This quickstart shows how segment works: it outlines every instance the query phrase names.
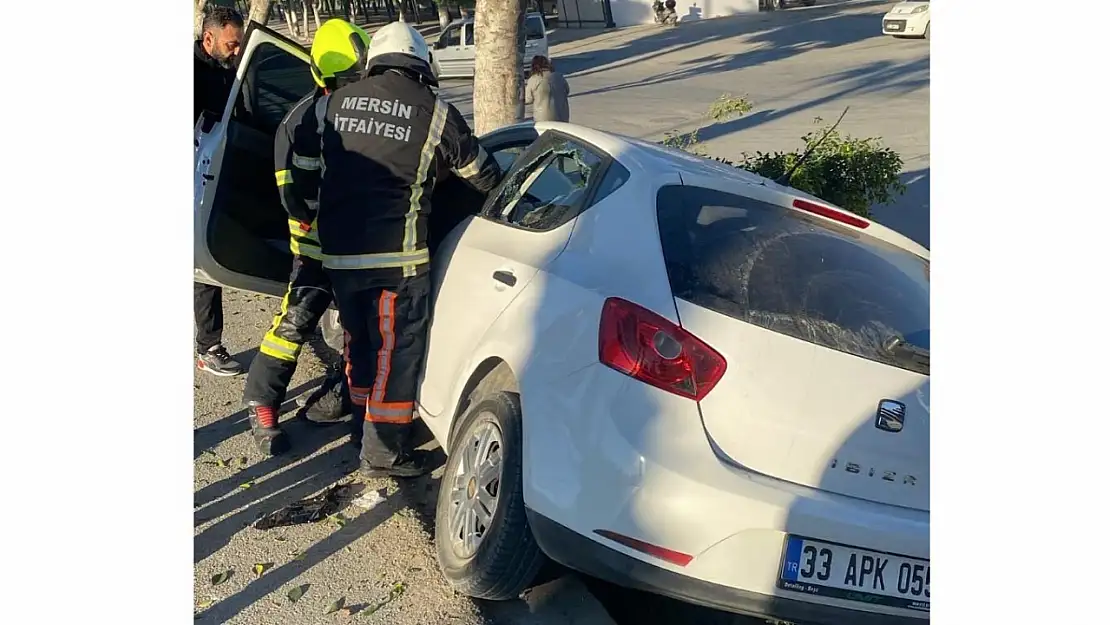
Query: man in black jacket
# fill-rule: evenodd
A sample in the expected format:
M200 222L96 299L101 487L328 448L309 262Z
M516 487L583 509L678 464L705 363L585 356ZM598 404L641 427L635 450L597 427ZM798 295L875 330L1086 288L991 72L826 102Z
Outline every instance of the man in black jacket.
M204 19L201 38L194 42L194 125L200 120L202 113L206 112L215 120L222 115L235 79L235 66L242 42L244 22L242 16L235 10L225 7L213 7ZM197 368L219 376L233 376L242 373L242 366L231 357L222 345L223 314L222 305L222 289L208 284L194 283L194 312L196 328Z
M351 403L364 409L360 470L366 476L414 477L429 471L425 455L413 450L410 441L418 377L423 364L429 317L430 278L427 236L430 199L442 164L483 193L495 187L502 175L497 162L484 151L456 107L438 98L430 87L438 85L430 66L427 44L419 33L403 22L393 22L375 32L367 54L366 77L317 100L313 110L301 119L312 131L295 133L294 141L318 141L322 164L317 229L322 251L322 263L331 283L347 338L348 377ZM295 143L295 152L312 149Z

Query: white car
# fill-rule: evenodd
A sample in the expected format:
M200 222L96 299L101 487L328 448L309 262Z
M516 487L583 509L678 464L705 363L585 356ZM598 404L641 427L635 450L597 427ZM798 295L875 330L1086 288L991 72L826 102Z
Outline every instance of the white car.
M448 454L437 509L435 539L442 572L454 587L471 597L510 599L529 585L546 558L602 579L729 611L808 623L926 623L930 609L929 500L929 252L904 236L790 188L728 166L663 147L574 125L543 123L508 126L483 137L483 144L509 171L488 198L439 193L435 210L471 212L443 241L434 256L434 315L418 402L420 416ZM275 235L285 224L261 134L311 86L300 46L254 24L250 26L236 88L268 124L227 112L209 132L198 132L197 279L279 296L291 263L287 245Z
M882 29L884 34L900 37L906 37L929 38L930 18L929 1L910 0L897 3L888 13L883 16Z
M474 18L454 20L443 31L432 48L433 68L438 78L473 78L475 69L475 57ZM525 73L530 73L531 59L536 55L549 56L549 46L546 28L543 16L539 13L528 13L525 17L525 49L522 61Z

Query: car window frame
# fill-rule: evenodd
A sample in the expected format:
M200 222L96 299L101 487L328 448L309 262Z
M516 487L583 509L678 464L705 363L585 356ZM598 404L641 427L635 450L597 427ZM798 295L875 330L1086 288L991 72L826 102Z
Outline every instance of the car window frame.
M515 229L533 233L544 233L557 229L574 220L595 204L595 198L601 183L606 177L616 160L604 150L584 139L556 130L547 130L538 137L527 150L514 161L513 166L505 175L500 183L489 195L477 217ZM499 202L508 181L519 175L530 175L548 166L554 151L555 145L562 141L569 141L577 144L599 158L601 162L596 175L589 182L579 201L579 206L572 216L565 221L550 228L540 229L524 226L508 220L501 214L505 207L495 210L494 205Z
M541 15L527 15L525 19L525 37L526 41L542 41L547 38L547 30L545 21ZM539 37L530 39L527 36L527 23L529 20L538 21L541 26L540 30L543 34Z
M448 47L461 46L464 39L463 34L463 29L464 25L457 24L455 25L451 25L446 28L437 40L437 44L436 49L447 49ZM458 32L458 43L452 44L444 38L453 31ZM439 44L442 40L443 44Z
M257 47L249 60L243 79L240 83L238 93L233 95L241 104L236 104L231 109L229 119L237 123L268 134L276 132L282 121L297 103L316 87L309 73L305 91L298 94L292 94L294 97L273 125L273 128L260 126L259 96L263 91L262 87L265 83L259 79L269 70L263 65L281 55L285 55L294 59L308 67L302 60L281 47L269 42L263 42ZM272 46L276 52L259 60L259 52L264 46ZM270 93L278 93L271 88Z

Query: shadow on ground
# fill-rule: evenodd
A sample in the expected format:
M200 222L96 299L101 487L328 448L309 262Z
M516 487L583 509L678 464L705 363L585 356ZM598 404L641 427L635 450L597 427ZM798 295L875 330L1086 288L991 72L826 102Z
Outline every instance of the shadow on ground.
M696 132L699 141L706 142L757 127L762 124L835 102L845 97L884 92L894 96L906 94L929 86L929 59L919 59L903 63L880 61L824 78L816 86L834 86L836 90L823 96L780 109L761 109L732 120L706 123L705 119L695 122L696 128L674 129L654 128L642 134L641 137L655 136L669 130L685 130L676 137L680 140L689 138ZM796 145L784 146L768 146L768 151L792 149Z
M607 37L622 42L607 49L593 49L577 53L561 54L557 58L560 71L569 76L582 77L650 61L664 55L679 52L717 41L735 40L743 50L733 54L712 54L684 62L681 68L628 82L611 85L571 95L577 97L676 81L693 76L717 73L774 62L809 50L834 48L882 35L875 26L877 17L888 3L869 2L856 5L871 9L861 13L841 14L838 6L815 7L802 16L798 13L770 13L691 21L678 28L659 29L658 33L631 40L624 39L628 31L617 31ZM606 38L598 37L594 42L603 42Z

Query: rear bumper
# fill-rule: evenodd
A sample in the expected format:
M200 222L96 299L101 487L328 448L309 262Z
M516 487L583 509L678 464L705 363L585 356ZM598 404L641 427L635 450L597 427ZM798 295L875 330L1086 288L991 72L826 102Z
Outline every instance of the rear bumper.
M541 548L549 558L567 567L621 586L633 588L724 611L763 617L770 616L784 620L824 625L920 625L929 619L860 611L742 590L684 576L633 558L583 536L529 509L528 517L532 532Z

